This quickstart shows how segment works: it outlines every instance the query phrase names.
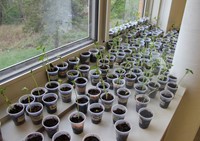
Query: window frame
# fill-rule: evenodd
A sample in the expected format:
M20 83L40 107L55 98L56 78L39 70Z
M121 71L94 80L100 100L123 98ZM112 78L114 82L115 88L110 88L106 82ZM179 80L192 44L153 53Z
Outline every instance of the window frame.
M59 47L46 52L47 56L48 56L49 62L53 62L53 61L57 60L57 56L59 56L63 57L69 54L70 53L80 49L92 43L97 40L98 36L98 26L99 6L99 0L88 0L89 12L89 17L88 21L89 21L88 27L89 25L88 30L89 36L73 42L59 46ZM7 82L19 77L31 70L33 70L42 66L42 62L37 60L39 59L39 57L43 54L40 54L20 62L3 69L0 72L0 84L6 83Z

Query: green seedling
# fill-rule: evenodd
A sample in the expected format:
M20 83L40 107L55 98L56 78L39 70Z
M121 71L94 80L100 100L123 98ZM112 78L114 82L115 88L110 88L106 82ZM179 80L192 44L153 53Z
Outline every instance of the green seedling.
M57 58L58 58L60 62L63 66L64 68L64 62L65 62L61 56L57 56Z
M39 86L34 75L32 70L31 69L30 73L35 85L36 88L37 86L37 89ZM40 96L40 90L38 89L38 93Z
M72 82L75 95L77 101L78 103L78 96L77 92L75 88L75 81L73 80ZM76 106L78 114L78 119L80 116L79 108L78 104Z
M24 87L21 89L24 93L25 94L29 93L29 89L26 87ZM31 102L31 101L30 97L31 96L27 95L28 101L29 106ZM31 111L31 106L30 108L30 113Z
M5 94L6 88L0 88L0 94L3 98L8 107L11 105L11 101L9 99Z
M192 70L187 68L185 69L185 73L182 77L178 83L178 85L180 85L184 78L189 74L194 74Z

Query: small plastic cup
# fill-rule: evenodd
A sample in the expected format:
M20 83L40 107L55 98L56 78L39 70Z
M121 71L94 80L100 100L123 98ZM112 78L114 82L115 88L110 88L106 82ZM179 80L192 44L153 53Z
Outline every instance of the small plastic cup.
M164 90L160 92L160 107L166 109L167 109L171 101L174 97L174 94L168 90Z
M151 121L153 117L153 113L150 109L145 107L146 108L141 108L138 113L139 115L139 124L140 128L144 129L148 128Z

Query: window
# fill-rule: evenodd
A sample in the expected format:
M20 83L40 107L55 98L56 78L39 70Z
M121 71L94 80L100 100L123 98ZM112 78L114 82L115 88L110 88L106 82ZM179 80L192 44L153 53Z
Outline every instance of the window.
M142 16L143 12L144 2L144 0L111 0L110 17L110 28L112 28L118 25L120 25L136 19Z
M35 49L40 46L45 46L47 52L48 50L50 56L56 53L66 51L66 49L69 49L76 44L84 43L84 42L95 39L97 34L97 17L98 7L97 9L98 1L96 0L31 0L1 0L0 5L0 78L5 74L9 73L13 70L32 64L38 61L38 56L42 51Z

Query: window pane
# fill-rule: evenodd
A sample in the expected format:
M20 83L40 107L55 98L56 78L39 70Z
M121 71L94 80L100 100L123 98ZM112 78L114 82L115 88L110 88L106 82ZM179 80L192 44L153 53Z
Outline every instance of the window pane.
M46 47L46 51L57 48L63 45L85 38L89 37L89 20L89 1L87 0L1 0L0 3L0 70L11 65L15 64L35 56L42 53L35 48L42 45Z
M110 28L112 28L116 26L121 24L126 23L142 16L144 0L111 0L111 7L110 24Z

